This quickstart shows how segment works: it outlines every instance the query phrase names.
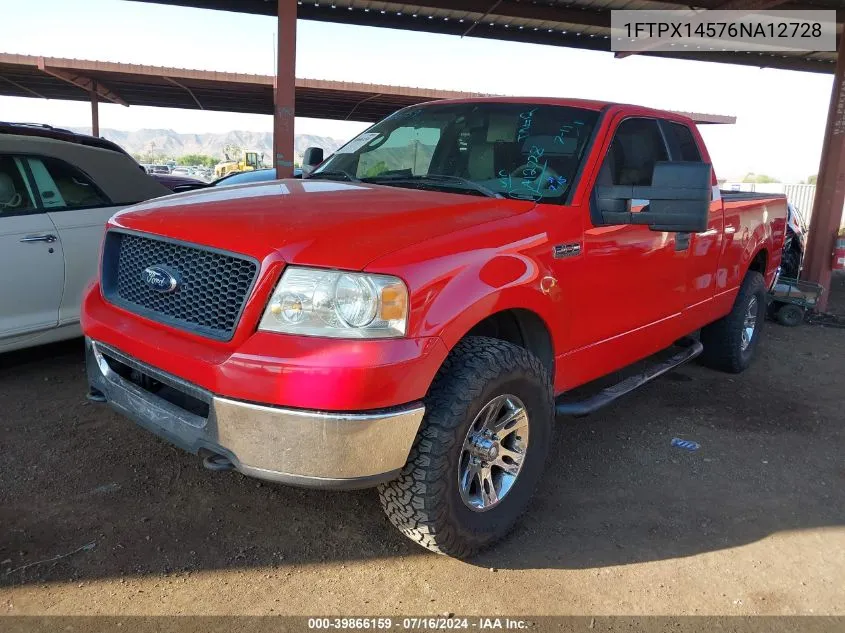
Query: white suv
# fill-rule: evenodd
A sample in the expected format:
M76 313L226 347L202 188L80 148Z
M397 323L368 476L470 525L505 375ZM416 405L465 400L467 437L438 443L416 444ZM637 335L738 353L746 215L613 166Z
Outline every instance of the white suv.
M0 352L79 336L80 303L83 289L96 273L100 245L106 220L120 209L141 201L172 193L152 178L122 149L109 141L46 126L0 123Z

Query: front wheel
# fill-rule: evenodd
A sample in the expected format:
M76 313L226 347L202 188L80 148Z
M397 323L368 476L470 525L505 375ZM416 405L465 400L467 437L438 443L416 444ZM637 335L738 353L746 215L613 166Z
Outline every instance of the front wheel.
M480 337L468 337L459 343L447 358L425 400L426 414L407 463L398 479L379 486L379 497L383 508L391 522L408 537L431 551L461 558L468 557L504 536L511 528L525 509L542 472L551 439L554 416L552 384L549 374L540 361L525 349L500 340Z

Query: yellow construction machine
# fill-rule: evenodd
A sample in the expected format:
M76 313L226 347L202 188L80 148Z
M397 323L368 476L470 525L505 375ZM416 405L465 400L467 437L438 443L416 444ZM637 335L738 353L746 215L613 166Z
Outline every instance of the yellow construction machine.
M224 153L226 159L215 166L214 170L216 179L228 174L236 172L250 171L262 168L263 164L262 159L264 154L257 151L240 149L227 147Z

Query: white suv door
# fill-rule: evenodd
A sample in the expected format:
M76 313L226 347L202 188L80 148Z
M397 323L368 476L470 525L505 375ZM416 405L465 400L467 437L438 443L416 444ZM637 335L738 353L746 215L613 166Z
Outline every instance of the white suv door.
M21 159L0 154L0 349L4 349L3 340L11 337L56 327L64 283L64 265L62 248L57 229L44 209L38 208Z
M64 253L65 267L64 293L59 310L59 325L79 321L81 305L84 288L97 274L100 248L107 219L126 205L114 205L89 177L77 168L59 158L43 157L27 157L28 163L41 200L50 219L58 230Z

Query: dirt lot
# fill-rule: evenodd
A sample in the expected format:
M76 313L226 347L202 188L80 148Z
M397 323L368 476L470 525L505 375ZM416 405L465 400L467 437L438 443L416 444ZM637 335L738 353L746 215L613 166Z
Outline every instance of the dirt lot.
M193 614L198 613L379 614L844 614L845 542L845 431L845 330L806 325L790 330L769 322L758 362L743 376L726 376L691 364L596 416L564 421L546 477L527 516L508 540L467 564L420 550L389 527L372 492L323 493L263 484L236 474L203 471L198 459L168 446L105 408L86 403L81 341L0 357L0 614ZM831 309L845 315L845 277L839 276ZM674 436L698 441L702 448L692 454L669 446Z

